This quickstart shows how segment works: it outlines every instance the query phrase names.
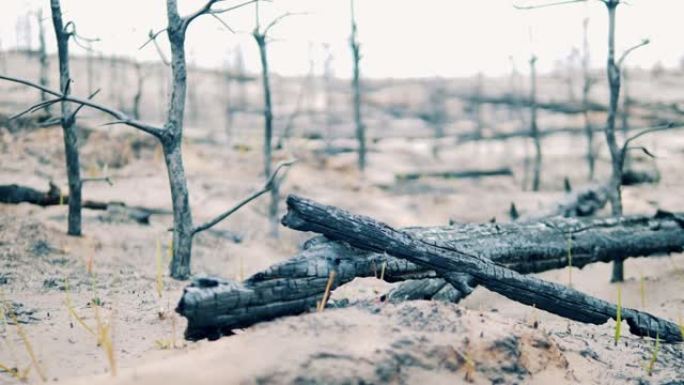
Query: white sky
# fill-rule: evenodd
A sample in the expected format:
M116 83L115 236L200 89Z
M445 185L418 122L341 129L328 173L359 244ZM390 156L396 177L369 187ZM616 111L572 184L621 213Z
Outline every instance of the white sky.
M590 16L590 39L593 66L602 67L605 59L607 13L604 5L595 0L587 4L573 4L529 11L514 10L511 0L356 0L357 18L363 57L361 74L368 77L401 77L468 76L481 71L488 75L500 75L510 72L510 56L514 58L519 69L524 72L531 50L536 51L540 71L550 71L568 56L573 47L581 48L582 18ZM266 23L274 17L287 11L307 13L286 19L273 29L269 53L272 70L285 75L302 74L308 72L310 56L315 60L315 71L321 74L325 55L322 43L329 44L334 57L333 66L337 76L347 77L352 69L348 45L349 27L349 0L274 0L262 3L262 19ZM106 54L123 55L141 60L157 60L153 46L138 50L151 28L159 29L165 25L165 0L62 0L65 19L74 21L81 35L101 38L96 48ZM684 0L630 0L629 4L618 7L617 53L645 38L651 38L651 44L630 55L628 64L648 68L657 62L676 67L684 51ZM206 16L192 24L188 33L187 48L191 61L202 66L222 66L238 44L242 49L247 69L253 71L258 68L258 53L250 33L254 22L253 5L223 16L224 20L239 33L229 33L213 18ZM0 0L0 37L4 49L17 45L17 21L42 5L46 18L50 15L47 0ZM206 0L179 0L182 15L199 8ZM52 27L49 18L46 22L50 50L54 51ZM37 27L33 22L34 47L37 46ZM72 47L73 54L84 53L79 47ZM226 0L225 4L235 4L241 0ZM163 48L169 50L162 34Z

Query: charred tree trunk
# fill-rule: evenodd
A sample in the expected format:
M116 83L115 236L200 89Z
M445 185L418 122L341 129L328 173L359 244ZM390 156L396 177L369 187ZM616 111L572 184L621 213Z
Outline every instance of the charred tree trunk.
M193 226L191 209L189 203L189 196L182 157L181 146L180 141L170 139L162 143L162 145L170 186L173 211L174 216L173 239L173 255L170 272L172 277L178 279L186 279L190 274L190 265L192 250L192 245L193 235L192 230Z
M178 15L177 0L167 0L167 10L168 26L167 33L171 48L172 90L165 125L165 134L160 138L169 179L174 217L173 240L173 255L170 272L172 277L178 279L186 279L190 274L190 265L193 235L192 231L193 222L182 155L182 144L184 117L187 88L187 74L185 52L186 22Z
M616 10L620 0L608 0L605 2L608 12L609 20L608 43L607 75L609 84L610 98L607 120L605 130L606 139L609 149L611 157L612 172L609 184L609 199L613 216L621 216L623 211L622 209L621 188L623 161L620 149L617 142L615 130L620 88L620 70L615 59L615 40ZM618 257L614 260L611 282L620 282L624 280L624 265L622 259Z
M331 239L339 240L369 251L384 252L436 271L438 275L454 285L461 285L464 273L472 277L474 282L515 301L541 309L566 318L584 323L601 324L616 318L618 306L558 284L547 282L532 276L526 276L484 258L456 249L448 250L432 242L421 240L405 232L396 230L387 225L361 215L355 215L339 209L290 195L287 200L289 213L283 218L283 224L293 229L320 233ZM622 319L626 321L634 335L654 337L658 335L661 340L669 342L680 342L684 340L678 325L674 323L634 309L621 308Z
M264 176L267 180L271 174L272 166L272 148L273 126L273 114L271 96L270 77L265 34L261 32L257 20L257 26L253 34L259 48L264 99L264 143L263 147L264 163ZM268 210L268 215L270 226L270 232L273 237L278 237L278 213L279 187L277 181L270 193L271 198ZM258 13L258 1L257 4L257 15Z
M70 198L69 203L68 226L67 234L77 236L81 236L81 195L82 185L80 173L80 163L78 149L77 136L75 130L75 116L72 112L72 108L68 102L64 101L61 104L61 123L62 127L65 152L67 175L69 187L69 194ZM64 94L68 94L70 90L70 86L71 78L69 66L69 49L68 45L70 36L65 30L62 16L60 0L51 0L51 5L52 19L57 41L60 76L60 88Z
M389 282L407 281L388 294L388 300L425 299L438 299L456 302L471 292L476 284L470 277L452 278L460 284L454 287L430 269L387 254L364 251L341 242L316 237L305 243L304 250L289 260L277 264L250 277L242 284L216 279L200 280L186 288L177 310L188 319L187 339L203 338L281 316L298 314L311 309L324 293L327 279L331 271L336 271L334 288L349 282L356 277L378 277L385 266L383 279ZM521 273L535 273L569 266L567 240L571 240L572 266L580 268L591 263L612 261L615 255L630 257L656 255L681 251L684 246L684 217L662 213L654 218L645 216L588 220L555 218L525 223L479 224L424 228L408 228L403 230L416 238L449 250L457 250L490 260Z
M533 168L532 191L539 191L541 174L542 160L541 138L537 122L537 105L536 101L537 91L536 66L536 56L532 56L529 62L530 64L530 76L531 80L530 97L530 128L535 150L535 158Z
M589 96L591 88L593 82L590 73L590 56L588 34L589 18L585 18L583 21L583 38L582 61L582 75L583 79L582 90L582 95L583 115L585 131L587 142L587 149L586 156L588 167L588 178L590 181L594 179L595 171L595 156L593 130L589 115Z
M45 31L43 21L43 17L42 8L37 11L36 17L39 29L39 61L40 65L39 84L44 87L49 87L49 65L46 46ZM47 101L47 94L41 91L41 102ZM49 105L45 107L45 110L49 115L51 106Z
M361 110L360 68L359 65L361 57L360 52L360 45L357 39L357 27L354 8L354 0L350 0L351 10L351 26L350 47L352 52L353 62L352 90L353 94L353 100L354 118L356 129L356 136L358 143L358 166L360 171L364 172L366 164L366 144L365 127L362 121Z

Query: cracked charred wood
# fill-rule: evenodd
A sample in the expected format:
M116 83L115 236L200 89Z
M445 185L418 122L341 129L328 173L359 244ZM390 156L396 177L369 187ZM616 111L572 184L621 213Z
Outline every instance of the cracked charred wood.
M533 276L526 276L481 256L471 254L457 247L445 248L434 242L416 237L407 232L397 230L372 218L353 214L335 207L324 205L292 195L287 198L288 211L282 221L283 225L296 230L320 233L331 239L343 241L365 250L386 253L435 271L449 283L456 272L471 275L475 282L512 300L541 309L568 319L591 324L602 324L617 317L618 307L614 304L588 295L571 288L542 280ZM682 342L684 338L677 324L635 309L621 308L622 319L627 321L631 333L640 336L658 337L665 342ZM684 232L680 225L679 232Z
M395 180L414 180L426 177L449 179L466 178L478 178L496 176L512 176L513 172L510 168L506 167L504 168L473 170L440 171L412 172L395 174Z
M69 200L69 195L63 195L58 187L51 182L48 191L41 191L27 186L23 186L15 184L7 185L0 185L0 203L14 204L25 203L33 204L45 207L50 206L68 204ZM149 224L149 219L151 215L160 214L171 214L169 210L147 208L135 206L128 206L122 202L107 202L86 200L81 203L83 208L94 210L104 210L112 212L121 213L140 224Z
M336 271L333 289L358 277L379 277L384 267L383 279L389 282L405 282L386 296L389 301L412 299L434 299L455 302L468 295L477 284L469 275L452 276L449 284L432 270L386 254L364 251L344 243L319 236L308 240L299 254L252 276L242 284L214 278L201 278L186 288L177 311L188 319L186 339L199 339L227 333L234 329L283 316L300 314L314 307L323 296L327 279L331 271ZM522 273L534 273L568 266L568 245L570 241L574 267L581 267L589 263L612 261L616 253L625 257L643 256L681 251L684 246L683 217L661 212L657 217L639 216L616 219L553 218L529 223L475 224L426 228L415 227L402 229L415 237L447 249L461 250L496 262Z

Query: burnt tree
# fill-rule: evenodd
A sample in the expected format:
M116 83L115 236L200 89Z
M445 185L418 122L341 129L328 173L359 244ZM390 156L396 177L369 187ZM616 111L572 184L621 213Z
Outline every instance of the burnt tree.
M353 71L352 82L354 121L356 129L356 136L358 143L358 166L360 171L364 172L366 164L366 136L365 127L362 121L361 106L360 64L361 57L360 48L360 44L357 37L357 26L355 14L354 0L350 0L351 20L351 33L349 42L352 53L353 63Z
M136 128L157 138L161 144L168 175L173 213L173 255L170 267L170 275L177 279L186 279L190 274L190 265L193 236L212 227L229 216L247 203L269 191L272 187L280 169L293 163L288 161L279 165L268 178L263 188L216 217L198 226L194 227L182 155L183 125L187 87L187 74L185 52L185 39L188 26L200 16L221 14L249 4L256 0L251 0L232 6L220 9L212 7L223 0L209 0L198 10L183 18L178 14L177 0L166 0L168 27L151 35L150 42L165 31L171 47L171 94L165 121L163 125L150 124L133 118L123 112L95 102L89 99L70 96L67 86L60 91L52 90L27 80L1 75L0 79L15 82L41 90L56 97L48 102L54 103L61 102L66 112L70 112L70 104L78 104L77 112L83 105L98 110L114 118L109 124L123 124ZM77 191L72 190L70 181L69 206L79 207L78 229L80 234L80 176L77 172L78 180ZM73 123L72 119L64 119L74 114L63 114L63 122ZM53 4L59 5L59 0L52 0ZM69 143L75 145L74 135ZM34 110L37 106L32 106L27 112ZM63 77L67 84L69 77ZM64 29L55 27L58 32ZM69 165L69 153L66 159Z
M69 194L68 235L80 236L82 232L81 227L81 216L82 184L80 172L80 163L78 149L78 142L75 125L76 115L72 111L71 104L64 99L61 103L61 126L62 126ZM63 21L60 0L51 0L50 4L52 15L52 20L57 42L61 93L65 96L70 95L70 87L71 77L69 65L69 40L71 33L67 30Z
M535 151L535 156L533 166L532 191L539 191L541 180L542 157L541 138L538 126L537 117L537 84L536 65L537 57L533 55L529 60L530 68L530 132L533 140Z

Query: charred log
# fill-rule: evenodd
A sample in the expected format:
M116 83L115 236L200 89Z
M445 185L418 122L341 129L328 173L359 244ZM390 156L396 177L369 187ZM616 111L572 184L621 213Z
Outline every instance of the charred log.
M471 277L463 274L451 276L448 283L431 269L382 253L364 251L342 242L316 237L304 244L304 250L291 259L272 266L240 283L211 278L197 280L185 290L177 311L188 319L186 338L199 339L227 333L234 329L283 316L300 314L314 307L323 295L330 272L336 271L333 289L358 277L379 277L384 269L383 279L389 282L406 281L398 288L386 296L391 301L410 299L438 299L456 302L470 293L477 284ZM684 246L684 222L675 214L660 213L657 217L639 216L603 219L555 218L524 223L492 224L475 224L426 228L408 228L403 231L414 237L448 250L458 250L485 258L522 273L534 273L568 266L568 245L570 240L573 266L580 268L590 263L612 261L615 255L626 257L657 255L680 251Z
M323 234L329 238L346 242L364 250L387 253L436 271L439 276L450 282L455 273L464 273L470 275L479 284L512 300L541 309L566 318L584 323L601 324L617 317L618 307L612 303L590 296L568 287L542 280L533 276L526 276L480 256L471 254L455 247L448 249L429 241L423 240L368 217L353 214L331 206L322 205L312 201L291 195L287 200L288 212L282 221L285 226L302 231L310 231ZM621 312L623 320L627 321L631 332L639 336L659 337L665 342L680 342L684 340L678 325L669 321L635 309L623 308ZM461 284L459 279L455 284Z

